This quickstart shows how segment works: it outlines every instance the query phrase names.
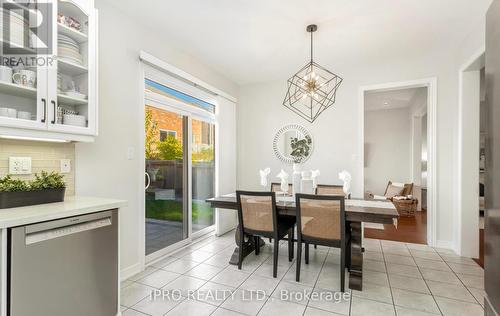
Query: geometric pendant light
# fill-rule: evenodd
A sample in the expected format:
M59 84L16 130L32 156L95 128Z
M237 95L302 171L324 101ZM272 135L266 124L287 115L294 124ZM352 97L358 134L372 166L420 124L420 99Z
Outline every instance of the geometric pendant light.
M309 25L306 29L311 35L311 55L310 61L289 79L287 83L288 89L284 100L283 105L311 123L324 111L330 107L335 103L336 93L343 79L334 73L314 62L313 57L313 34L317 29L317 25Z

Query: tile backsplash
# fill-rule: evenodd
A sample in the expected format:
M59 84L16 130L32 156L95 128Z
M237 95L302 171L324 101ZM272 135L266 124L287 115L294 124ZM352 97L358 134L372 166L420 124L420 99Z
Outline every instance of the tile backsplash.
M9 173L9 157L32 157L32 175L17 175L12 177L23 179L33 179L35 173L39 173L44 170L60 172L60 159L71 159L71 173L64 173L64 179L66 183L66 196L74 195L75 181L74 175L75 163L75 143L62 143L40 142L29 141L9 140L0 140L0 176L2 177Z

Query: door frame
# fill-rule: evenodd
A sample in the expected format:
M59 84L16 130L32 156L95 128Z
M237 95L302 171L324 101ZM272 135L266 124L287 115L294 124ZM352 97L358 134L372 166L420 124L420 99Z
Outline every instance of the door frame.
M437 147L437 77L428 78L406 81L393 82L362 86L359 89L359 128L358 132L360 141L359 146L360 157L358 167L360 171L360 177L358 180L361 185L362 193L364 195L364 174L365 156L364 143L365 137L364 132L365 110L365 92L376 90L396 90L408 88L414 88L427 87L427 126L428 130L427 135L428 152L427 179L428 194L427 223L427 242L429 246L436 247L450 248L451 245L445 245L441 243L436 239L437 207L437 181L436 177L437 161L436 157Z
M214 104L217 104L216 100L207 93L194 87L190 87L186 83L175 81L168 74L141 62L142 74L140 86L143 92L143 97L141 101L140 122L141 129L139 155L139 177L138 181L139 185L139 222L143 222L144 225L140 225L139 234L139 249L141 270L149 263L174 252L190 244L193 240L216 231L216 223L195 233L192 232L191 220L192 216L192 179L191 181L192 173L191 148L192 130L190 127L193 119L202 120L215 125L217 130L216 116L201 109L187 105L183 102L175 99L164 96L146 92L145 78L154 79L159 82L168 86L182 87L185 93L191 94L195 97ZM144 192L145 148L145 136L144 125L146 101L161 109L188 117L188 123L187 169L188 191L188 234L187 238L148 255L145 254L145 200ZM217 147L218 140L216 135L215 144L216 157L215 170L215 195L218 191L218 185L217 176L218 172L217 155Z
M474 258L479 258L479 159L474 160L472 163L463 163L469 160L467 153L476 151L479 154L479 149L480 123L474 124L474 120L480 116L480 90L472 91L465 86L468 85L475 85L479 90L480 86L480 69L484 66L485 60L485 47L483 46L476 52L461 66L458 74L459 80L458 141L457 188L456 192L457 200L458 222L455 228L456 251L458 255ZM471 97L479 97L478 102L479 107L466 109L467 99ZM467 134L478 135L477 143L466 140L466 134L463 126L467 126ZM470 178L469 173L477 173L477 177ZM471 191L471 186L476 189ZM476 203L471 204L475 199ZM468 115L464 114L468 110Z

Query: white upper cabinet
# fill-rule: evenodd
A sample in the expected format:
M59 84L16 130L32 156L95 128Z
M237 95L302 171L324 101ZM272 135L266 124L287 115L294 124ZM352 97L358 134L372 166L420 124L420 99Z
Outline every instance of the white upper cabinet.
M2 58L9 57L12 62L5 66L0 66L0 135L9 136L62 139L72 141L92 141L97 134L97 13L91 0L49 0L44 2L39 1L32 7L26 8L14 3L2 7L2 18L0 26L4 27L10 24L10 36L1 36L6 33L1 31L0 38L2 45ZM6 46L17 48L5 50ZM41 23L41 20L47 21L47 24Z

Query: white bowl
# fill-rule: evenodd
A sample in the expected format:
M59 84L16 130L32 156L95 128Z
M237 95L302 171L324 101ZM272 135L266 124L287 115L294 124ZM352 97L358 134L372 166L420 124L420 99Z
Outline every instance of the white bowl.
M64 114L63 117L63 124L66 125L70 125L82 127L86 127L86 117L82 115L74 115Z
M31 112L24 111L20 111L18 112L17 113L17 117L18 119L31 120Z

